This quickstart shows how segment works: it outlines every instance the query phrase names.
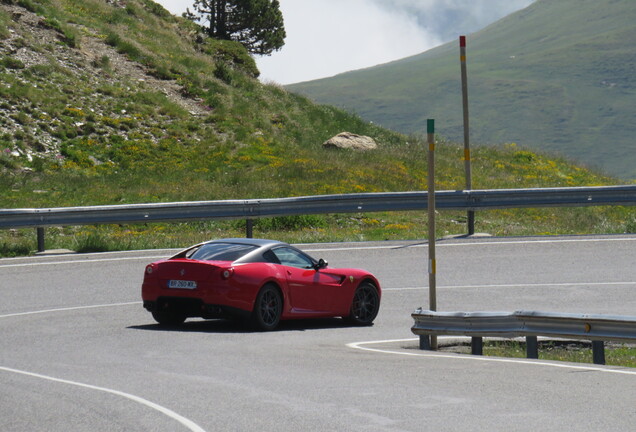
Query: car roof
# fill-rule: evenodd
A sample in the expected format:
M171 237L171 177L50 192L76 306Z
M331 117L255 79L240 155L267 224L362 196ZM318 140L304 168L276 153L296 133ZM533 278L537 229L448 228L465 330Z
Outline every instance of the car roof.
M266 249L270 249L279 246L286 246L293 247L286 243L274 240L246 238L225 238L223 239L217 239L203 242L189 247L172 256L169 259L182 258L190 251L205 245L218 244L229 244L246 245L255 247L256 249L251 252L248 252L236 261L250 260L254 255L253 254Z
M218 239L202 243L201 245L222 244L226 244L245 245L255 247L255 250L249 251L242 256L232 262L237 263L262 262L264 251L272 249L279 246L284 246L293 247L286 243L274 240L246 238L227 238L225 239Z
M263 239L245 238L228 238L224 239L220 239L212 240L205 243L233 243L238 244L251 245L259 247L279 245L286 245L286 243L274 240Z

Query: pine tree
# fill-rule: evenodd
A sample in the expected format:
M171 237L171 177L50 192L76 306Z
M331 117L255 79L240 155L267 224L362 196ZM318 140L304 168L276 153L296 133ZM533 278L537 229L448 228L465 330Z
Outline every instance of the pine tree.
M207 34L213 38L237 41L243 44L251 54L268 55L274 51L282 48L286 36L283 18L278 0L195 0L193 6L193 12L188 8L183 16L199 23L205 28Z

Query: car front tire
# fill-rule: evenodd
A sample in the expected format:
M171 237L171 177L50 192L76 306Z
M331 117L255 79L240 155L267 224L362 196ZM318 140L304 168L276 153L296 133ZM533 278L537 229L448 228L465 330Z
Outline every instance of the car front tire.
M363 282L356 288L350 309L350 315L344 319L353 325L364 326L371 325L379 312L380 300L377 287L370 282Z

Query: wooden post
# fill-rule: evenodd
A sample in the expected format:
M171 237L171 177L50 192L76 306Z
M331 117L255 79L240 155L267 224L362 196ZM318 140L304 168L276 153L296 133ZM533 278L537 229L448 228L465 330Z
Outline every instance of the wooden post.
M428 244L429 266L429 309L433 311L437 311L436 286L436 260L435 247L436 243L435 204L435 159L434 155L435 151L435 128L433 119L428 119L427 124L427 136L429 149L428 154ZM430 346L432 350L438 350L437 335L430 335Z
M470 139L469 117L468 96L467 68L466 61L466 36L460 36L460 52L461 72L462 88L463 110L464 142L464 160L466 183L466 190L472 190L472 185L471 162ZM467 213L468 235L473 235L475 232L475 215L474 211L470 210Z

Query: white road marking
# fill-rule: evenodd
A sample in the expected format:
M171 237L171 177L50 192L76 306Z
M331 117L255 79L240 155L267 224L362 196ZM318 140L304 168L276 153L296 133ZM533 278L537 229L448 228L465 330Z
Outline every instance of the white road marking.
M564 243L595 242L617 242L636 241L636 236L632 237L627 237L591 239L587 238L563 239L565 238L538 240L507 240L501 241L497 240L476 242L448 243L440 242L436 246L442 248L449 247L490 246L496 245L525 244ZM169 258L171 255L170 250L165 249L166 255L150 256L142 256L72 260L60 260L48 262L37 262L10 264L10 260L24 259L26 258L10 258L0 259L0 268L25 267L40 265L87 264L102 262L141 260L153 260ZM380 250L393 249L424 248L429 246L424 239L423 241L411 244L378 246L359 246L327 248L323 247L312 249L315 244L311 244L295 245L308 252L354 251L363 250ZM82 254L80 256L89 258L101 254ZM119 253L150 252L149 250L142 251L127 251ZM49 258L51 257L28 257L33 260ZM118 253L118 252L109 252L108 254ZM174 249L178 251L183 249Z
M42 310L8 314L0 315L0 319L4 318L24 316L49 313L90 309L103 308L124 306L133 305L138 305L142 303L139 300L134 302L116 303L108 304L94 305L84 306L70 307L51 309Z
M435 245L440 248L449 247L460 247L492 245L529 244L564 243L593 242L608 242L631 241L636 241L636 237L605 238L597 239L566 239L524 240L510 240L498 241L495 236L492 241L467 242L457 243L445 243L444 240L439 240ZM394 249L424 248L429 246L425 239L415 244L376 246L322 248L311 249L310 245L306 245L303 250L310 252L344 251L359 250L371 250Z
M39 374L0 366L0 371L9 372L65 384L72 385L92 390L104 392L123 397L151 408L179 422L193 432L206 432L202 428L190 420L169 409L140 397L116 390L81 383L52 377ZM137 301L131 302L84 306L52 309L10 314L0 315L0 319L4 318L24 316L39 314L81 310L100 308L115 307L142 304Z
M134 395L120 391L91 385L63 379L56 378L40 374L14 369L0 366L0 371L17 374L50 381L79 387L91 390L107 393L125 398L150 408L159 412L180 423L193 432L205 432L205 430L192 421L163 406Z
M585 282L563 283L522 284L503 284L473 285L437 286L438 289L465 289L488 288L525 288L554 287L570 287L593 286L636 286L636 281L627 281L623 282ZM429 286L424 286L420 287L406 287L386 288L382 288L382 292L390 291L427 290Z
M164 259L169 256L144 256L142 257L132 257L110 258L94 259L72 260L65 260L46 262L37 262L13 264L4 264L0 263L0 269L5 268L40 266L44 266L70 264L90 264L104 262L133 261L131 260L142 260L150 262L153 260Z
M156 254L161 252L166 254L166 256L171 256L177 251L183 250L183 248L170 248L166 249L151 249L129 250L102 252L94 252L78 253L71 251L68 253L63 253L57 254L58 257L63 256L71 257L73 256L90 257L94 256L96 257L110 255L136 255L140 253ZM10 261L21 260L26 258L40 260L50 259L56 256L54 255L41 254L43 255L38 255L26 257L22 256L2 258L2 261Z
M411 338L407 339L403 339L356 342L345 345L350 348L366 351L387 354L416 357L449 359L456 360L521 364L587 371L593 371L629 375L636 376L636 370L619 369L616 367L611 367L580 365L574 365L566 363L550 362L530 360L493 357L457 354L444 354L437 352L425 351L421 350L397 351L389 349L371 348L365 345L375 345L404 342L418 342L418 338ZM438 337L441 341L445 337Z

